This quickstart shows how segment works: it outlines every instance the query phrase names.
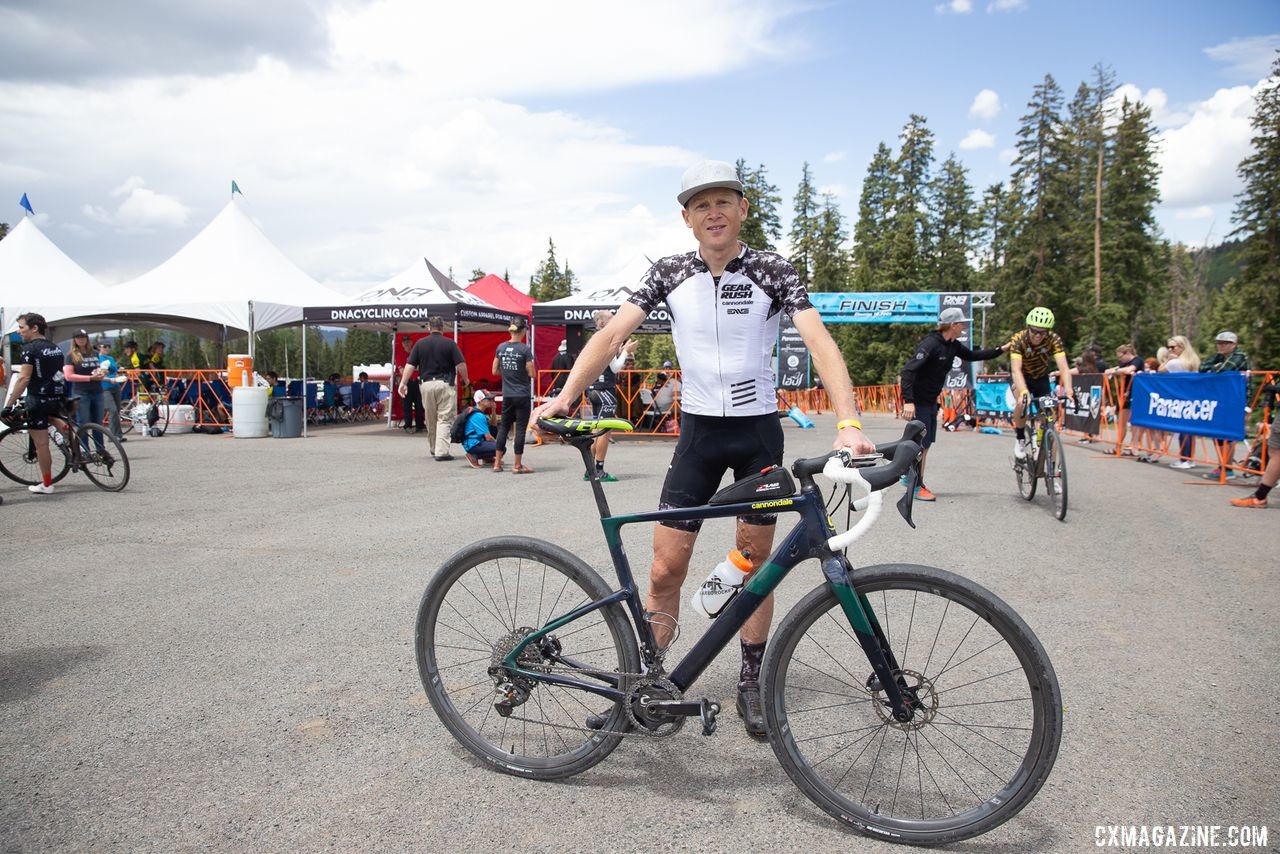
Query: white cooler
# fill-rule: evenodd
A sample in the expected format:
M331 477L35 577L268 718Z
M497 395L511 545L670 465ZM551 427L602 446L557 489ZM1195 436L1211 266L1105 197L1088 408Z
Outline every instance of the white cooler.
M165 434L179 434L192 432L195 422L195 411L192 405L168 405L159 408L167 410L168 424Z

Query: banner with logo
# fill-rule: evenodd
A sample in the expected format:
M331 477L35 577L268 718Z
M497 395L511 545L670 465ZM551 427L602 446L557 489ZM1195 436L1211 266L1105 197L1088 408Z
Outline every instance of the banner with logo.
M819 312L824 323L937 323L939 311L940 293L810 293L810 301Z
M1010 380L1007 375L978 376L975 385L975 413L980 418L988 420L1008 420L1012 414L1014 401L1012 395Z
M971 340L972 322L970 313L971 295L967 293L945 293L940 295L941 299L940 311L949 308L959 308L970 320L965 323L961 333L957 340L966 347L972 348ZM956 390L968 388L973 385L973 373L975 363L965 361L957 357L949 368L943 390Z
M1082 374L1071 377L1075 401L1075 412L1065 411L1063 422L1065 427L1092 435L1097 435L1100 431L1102 416L1103 387L1104 381L1102 374Z
M779 328L777 386L784 390L796 390L810 387L809 353L800 334L789 319L784 315Z
M1240 371L1215 374L1183 373L1137 373L1133 380L1131 421L1133 425L1172 432L1230 440L1241 440L1245 437L1246 375Z

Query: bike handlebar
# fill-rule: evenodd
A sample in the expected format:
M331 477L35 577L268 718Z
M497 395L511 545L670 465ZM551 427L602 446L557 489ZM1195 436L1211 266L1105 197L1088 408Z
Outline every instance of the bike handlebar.
M900 478L921 453L921 448L916 440L924 434L925 428L924 423L913 420L906 425L901 439L876 445L876 452L891 460L890 465L856 469L873 491L882 490ZM844 454L846 467L853 461L846 448L817 457L797 460L792 467L793 474L798 478L805 480L824 470L829 460Z

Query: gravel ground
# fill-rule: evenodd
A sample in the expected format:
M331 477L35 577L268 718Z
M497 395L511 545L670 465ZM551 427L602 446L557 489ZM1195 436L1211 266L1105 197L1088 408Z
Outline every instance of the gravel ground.
M605 762L566 783L534 783L486 771L457 746L427 706L413 659L412 634L418 599L435 566L468 541L499 533L541 537L571 548L608 577L607 555L575 451L557 446L530 448L526 458L538 473L518 478L430 460L427 439L375 424L321 429L305 440L245 440L197 435L128 442L134 477L125 493L108 496L74 474L48 498L0 481L4 557L0 580L0 836L5 850L753 850L901 850L848 833L815 807L788 780L768 747L748 739L731 711L736 655L715 662L691 693L715 697L728 709L714 738L702 738L695 725L660 743L630 738ZM1069 448L1071 510L1065 525L1052 518L1044 498L1019 500L1008 464L1011 438L947 433L932 454L928 480L939 501L917 506L914 532L889 511L859 547L855 564L904 561L937 565L974 578L1007 600L1037 632L1056 666L1066 706L1064 738L1055 771L1037 799L1013 821L954 850L1023 852L1093 850L1099 824L1278 824L1280 797L1274 513L1231 509L1235 486L1185 485L1189 474ZM668 442L627 440L612 447L608 465L621 481L606 488L615 512L653 507L671 453ZM692 565L698 579L720 559L731 537L731 522L707 524ZM826 449L834 419L819 415L817 430L802 431L787 422L787 460ZM779 590L779 615L820 580L804 565ZM647 532L636 530L627 545L642 582L648 559ZM867 429L878 441L897 437L901 423L873 416ZM687 614L685 646L700 627Z

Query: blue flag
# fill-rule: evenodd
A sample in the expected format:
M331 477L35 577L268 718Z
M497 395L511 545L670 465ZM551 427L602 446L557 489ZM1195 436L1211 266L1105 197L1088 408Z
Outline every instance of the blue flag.
M26 193L24 193L21 198L20 202L20 206L26 210L29 214L34 215L34 211L29 201Z
M234 179L231 183L231 191L233 195L237 193L243 194Z

